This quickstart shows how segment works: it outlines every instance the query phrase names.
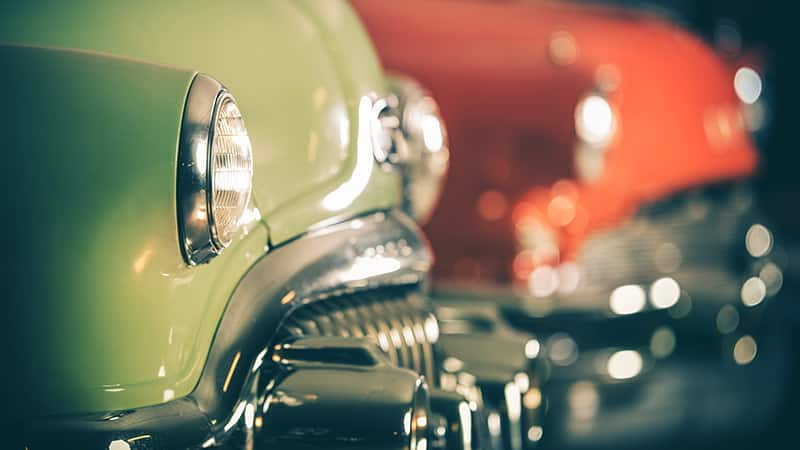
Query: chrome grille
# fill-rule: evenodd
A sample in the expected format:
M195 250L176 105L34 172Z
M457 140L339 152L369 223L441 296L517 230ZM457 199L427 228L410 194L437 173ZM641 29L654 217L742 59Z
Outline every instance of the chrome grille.
M438 325L435 318L426 306L416 287L396 287L369 291L329 298L302 306L293 312L284 323L282 331L284 339L317 336L365 337L373 340L393 364L416 371L426 376L430 383L435 383L434 343L438 338Z
M748 219L753 215L751 194L745 186L720 185L708 190L683 194L644 209L624 224L596 235L587 241L578 257L578 261L583 270L582 284L592 286L615 286L622 280L629 283L652 281L653 274L681 271L699 272L707 268L721 269L725 265L736 262L736 255L744 252L744 238Z

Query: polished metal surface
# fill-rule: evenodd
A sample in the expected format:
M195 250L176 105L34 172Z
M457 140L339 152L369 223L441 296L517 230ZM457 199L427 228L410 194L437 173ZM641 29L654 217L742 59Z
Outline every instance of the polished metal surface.
M249 204L252 185L252 152L247 134L232 95L216 80L204 74L198 74L193 81L187 96L181 129L178 157L177 190L177 203L179 234L184 258L189 265L207 263L231 244L234 233L246 222L252 222L260 217L259 211ZM237 128L231 130L226 118L224 127L219 129L225 109L233 107L236 111ZM221 142L230 137L244 139L246 145L235 150L246 150L240 154ZM237 174L228 167L219 167L221 163L239 165L238 169L245 172L244 178L234 178ZM237 201L235 195L241 195L240 203L245 206L241 211L234 205L219 203ZM229 185L225 195L218 196L217 187L221 183ZM236 212L225 211L234 208ZM236 136L225 134L233 132Z
M189 265L206 263L222 251L224 247L214 237L210 211L211 181L211 150L213 141L214 119L218 105L227 92L219 82L206 75L198 74L193 81L188 93L181 130L178 157L177 192L179 233L184 257Z
M393 93L389 100L397 112L398 126L406 150L391 162L401 170L403 176L404 202L404 210L422 224L428 221L440 196L449 165L450 152L447 132L437 104L429 92L413 80L400 76L394 76L390 79L390 89Z
M543 437L542 418L544 408L541 400L539 358L541 345L535 336L514 330L501 316L496 306L482 298L476 301L456 295L454 297L432 296L436 315L441 325L440 349L446 356L444 367L457 368L473 375L482 392L489 419L489 431L497 445L507 449L518 449L535 444Z
M252 417L244 420L254 446L260 448L307 449L311 448L346 449L355 446L373 449L422 450L428 447L430 407L428 386L418 373L396 367L368 338L340 337L312 337L291 341L277 346L272 357L272 367L265 372L274 372L275 387L245 406L253 411Z
M401 128L400 116L402 112L398 107L398 99L393 95L384 97L374 98L370 117L373 152L376 161L386 170L391 170L393 166L401 164L408 159L408 149Z
M437 383L434 349L439 334L437 321L413 286L404 286L353 294L321 303L304 306L295 311L284 324L283 333L294 338L310 336L344 336L369 338L384 352L393 364L414 370L427 377L433 385Z
M316 305L323 306L341 297L393 286L415 286L422 281L431 264L431 255L417 228L412 221L399 212L381 212L322 228L284 246L274 249L250 270L234 293L219 328L202 377L193 395L202 409L216 422L215 435L225 434L223 423L234 414L242 391L252 385L252 374L257 373L267 358L272 345L279 337L275 332L298 308ZM387 248L397 250L386 253Z
M431 409L442 416L443 423L438 427L433 423L432 435L441 438L441 444L437 447L448 450L471 450L478 447L473 447L473 442L477 445L481 438L477 436L479 424L474 421L477 412L470 407L469 400L460 394L439 389L434 389L431 393Z

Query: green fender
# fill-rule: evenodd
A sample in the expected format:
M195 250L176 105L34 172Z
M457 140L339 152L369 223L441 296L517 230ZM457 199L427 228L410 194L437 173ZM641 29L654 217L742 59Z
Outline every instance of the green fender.
M73 2L33 1L0 5L0 42L86 51L80 53L2 46L1 83L14 86L5 103L20 106L4 109L2 136L5 155L14 166L4 180L16 221L3 221L15 240L10 257L16 267L8 315L7 337L21 346L3 351L5 362L18 368L19 388L36 414L119 410L155 404L190 394L199 378L218 323L233 289L252 263L272 246L288 241L311 228L373 210L385 209L400 204L401 190L398 175L382 170L374 161L369 146L359 136L359 106L365 96L383 92L386 84L372 48L356 16L344 2L206 1L114 1L86 0ZM189 84L197 71L209 74L227 86L239 103L254 147L254 199L263 219L208 265L189 268L182 261L177 240L175 205L175 160L182 107Z

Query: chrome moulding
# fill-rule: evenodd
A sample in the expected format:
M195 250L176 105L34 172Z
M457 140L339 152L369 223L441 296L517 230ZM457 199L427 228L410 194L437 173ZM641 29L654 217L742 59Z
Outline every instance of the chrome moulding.
M302 313L308 308L329 308L328 304L346 298L362 301L378 289L396 288L416 292L423 282L432 262L430 250L415 223L400 211L378 212L312 231L286 244L272 249L249 270L232 295L215 337L198 384L189 396L162 404L132 410L66 417L42 418L22 425L22 445L30 449L60 447L91 449L174 449L218 446L252 448L252 430L255 425L255 405L262 405L276 383L264 375L277 350L274 346L290 336L277 332L298 325L292 318L295 311ZM395 322L366 321L383 330L394 346L396 333L401 333L400 345L388 353L404 365L422 371L433 371L432 361L421 355L432 348L423 344L426 318L408 312L391 316ZM379 328L371 331L365 324L362 333L381 342ZM403 308L400 302L378 305L363 301L374 308ZM369 314L373 312L345 309L347 314ZM405 341L405 329L411 330L411 341ZM343 335L346 327L337 325L338 335Z

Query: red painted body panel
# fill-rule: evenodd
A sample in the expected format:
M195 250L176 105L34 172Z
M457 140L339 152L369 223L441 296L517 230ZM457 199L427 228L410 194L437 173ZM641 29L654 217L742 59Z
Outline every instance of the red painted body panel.
M519 232L549 235L559 250L557 259L570 259L587 234L622 221L643 204L692 187L723 180L748 177L756 170L757 156L743 121L741 104L733 88L734 67L727 64L697 38L657 17L610 8L546 2L517 3L406 0L401 2L356 0L352 2L363 19L386 69L414 77L433 93L440 105L451 141L451 171L439 206L427 228L437 256L436 273L440 279L477 279L502 282L513 279L512 262L519 252ZM575 169L575 106L591 90L603 91L616 116L617 126L604 154L602 174L590 181L579 176ZM540 254L518 266L523 278L531 265L546 262Z

